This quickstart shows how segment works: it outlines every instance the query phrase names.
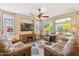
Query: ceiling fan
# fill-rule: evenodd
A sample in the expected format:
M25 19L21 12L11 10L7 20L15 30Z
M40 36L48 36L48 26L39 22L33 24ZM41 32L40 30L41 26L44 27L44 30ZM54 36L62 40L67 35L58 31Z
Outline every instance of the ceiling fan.
M40 20L44 18L48 18L50 17L43 14L45 13L41 12L42 10L43 9L38 9L38 13L39 14L35 15L32 13L30 13L32 17L36 18L36 17Z

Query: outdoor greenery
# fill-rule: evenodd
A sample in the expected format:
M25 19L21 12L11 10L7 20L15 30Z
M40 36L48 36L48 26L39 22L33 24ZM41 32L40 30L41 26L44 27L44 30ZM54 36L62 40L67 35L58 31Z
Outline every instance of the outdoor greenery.
M66 24L62 24L64 25L62 26L64 31L69 31L71 27L70 23L64 23Z
M45 25L46 31L52 31L52 25L48 24Z

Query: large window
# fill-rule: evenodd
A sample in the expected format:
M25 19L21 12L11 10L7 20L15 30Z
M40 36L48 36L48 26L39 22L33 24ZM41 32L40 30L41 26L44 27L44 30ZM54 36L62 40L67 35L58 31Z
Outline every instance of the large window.
M65 18L61 19L55 20L55 28L56 34L65 35L71 35L71 18Z
M53 27L52 20L50 19L47 19L43 20L44 29L43 27L44 31L44 34L51 34L52 30L53 32Z
M3 16L3 35L8 38L11 38L9 37L14 36L14 16L13 15L4 13Z

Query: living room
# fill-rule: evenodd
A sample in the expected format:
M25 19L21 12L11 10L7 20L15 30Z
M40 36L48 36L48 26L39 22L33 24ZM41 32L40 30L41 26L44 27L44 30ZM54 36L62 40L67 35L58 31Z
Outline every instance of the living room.
M79 56L79 50L78 52L79 46L79 31L78 33L79 29L79 9L78 5L79 5L78 3L0 3L0 56ZM51 6L54 7L56 8L51 8Z

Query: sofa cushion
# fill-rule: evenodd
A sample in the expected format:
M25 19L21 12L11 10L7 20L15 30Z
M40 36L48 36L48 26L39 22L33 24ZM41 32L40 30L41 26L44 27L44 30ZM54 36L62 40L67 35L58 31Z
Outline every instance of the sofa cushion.
M57 46L57 45L62 47L63 48L67 42L63 40L64 41L60 41L58 42L53 46Z
M63 50L64 49L60 46L58 45L54 46L53 45L53 50L57 51L58 53L62 54Z

